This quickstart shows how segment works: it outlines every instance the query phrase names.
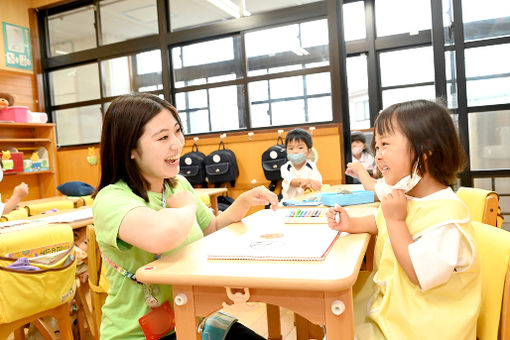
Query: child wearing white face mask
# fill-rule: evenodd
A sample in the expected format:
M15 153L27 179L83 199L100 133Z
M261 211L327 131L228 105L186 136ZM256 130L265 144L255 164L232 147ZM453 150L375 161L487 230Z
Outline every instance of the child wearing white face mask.
M282 192L283 200L295 198L297 196L302 195L307 188L317 191L321 189L322 183L322 178L314 162L308 159L312 151L313 144L312 139L309 133L302 129L297 128L288 132L285 141L286 150L289 161L283 165L280 170L283 179L282 184Z
M354 183L360 183L360 179L358 175L359 169L363 169L367 171L369 176L373 178L373 174L375 162L374 158L367 150L366 138L363 132L359 131L351 131L351 146L352 158L351 163L348 163L347 167L346 174L354 178ZM362 164L363 168L360 168Z
M375 136L376 162L384 177L384 182L376 185L376 191L380 191L381 204L376 215L361 217L350 217L343 207L331 208L327 214L329 226L336 230L352 233L366 232L377 235L374 256L374 269L371 274L360 273L354 290L355 322L356 339L475 339L477 321L481 300L481 284L480 265L468 209L457 196L450 186L464 165L464 153L449 113L445 107L430 101L417 100L393 105L382 111L379 115L374 126ZM335 213L340 212L340 223L335 222Z

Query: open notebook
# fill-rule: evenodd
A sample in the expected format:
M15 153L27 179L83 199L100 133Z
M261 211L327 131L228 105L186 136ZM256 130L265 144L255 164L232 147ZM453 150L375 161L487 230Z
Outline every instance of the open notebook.
M319 261L324 260L335 241L339 236L338 232L329 228L326 224L283 224L284 211L273 212L269 210L260 210L242 221L250 227L248 231L240 236L232 234L218 242L211 242L207 251L208 260L273 260L296 261Z

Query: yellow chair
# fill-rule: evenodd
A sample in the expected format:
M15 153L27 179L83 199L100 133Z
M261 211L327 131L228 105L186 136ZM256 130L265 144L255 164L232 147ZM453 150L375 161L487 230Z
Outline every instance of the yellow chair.
M102 314L101 313L101 308L104 303L107 296L108 284L104 271L104 266L102 266L102 261L96 239L95 234L95 229L93 225L88 225L86 230L87 244L87 260L89 277L88 280L88 289L90 292L90 298L91 304L89 305L86 298L87 290L87 285L82 285L78 291L78 297L81 309L83 310L83 315L79 314L80 334L84 334L83 321L87 322L91 334L95 339L99 339L99 332Z
M480 313L477 324L477 338L481 340L486 340L499 339L506 340L510 339L510 315L509 311L510 287L510 273L509 269L510 249L510 232L485 224L475 221L471 221L475 231L475 236L479 253L482 261L482 303Z
M501 228L503 219L500 213L499 205L499 197L496 192L478 188L464 187L460 187L457 192L458 197L467 205L470 213L471 220L487 224Z

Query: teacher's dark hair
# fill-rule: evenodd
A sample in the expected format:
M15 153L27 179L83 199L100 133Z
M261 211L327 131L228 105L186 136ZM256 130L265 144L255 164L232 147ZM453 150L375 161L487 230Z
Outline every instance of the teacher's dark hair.
M149 201L147 191L150 186L141 173L136 163L131 157L131 150L136 149L139 139L143 133L147 123L164 109L168 110L181 126L181 122L177 111L171 104L155 95L142 93L134 93L116 98L110 105L104 117L101 140L100 151L101 172L100 183L92 197L96 196L101 189L120 180L125 181L136 195L140 196L147 202ZM164 180L173 188L176 184L175 177Z

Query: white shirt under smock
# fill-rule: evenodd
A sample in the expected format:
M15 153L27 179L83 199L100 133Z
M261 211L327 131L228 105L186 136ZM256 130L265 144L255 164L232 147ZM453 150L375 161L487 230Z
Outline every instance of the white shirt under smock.
M282 184L282 190L283 200L290 199L294 198L300 195L304 194L304 190L300 187L291 186L290 184L293 179L298 178L319 180L322 184L322 177L317 168L314 162L307 160L306 162L299 170L295 168L293 164L289 161L281 166L281 175L283 179Z
M367 171L371 171L374 169L375 159L371 154L365 151L364 150L361 154L361 155L360 159L355 158L353 154L352 157L352 162L361 162Z
M474 247L466 237L461 237L461 229L457 224L451 223L438 226L432 226L419 235L415 235L414 243L411 243L408 247L410 258L421 287L423 291L425 291L440 285L448 281L452 275L454 271L461 271L469 267L472 263ZM406 195L407 199L414 200L432 200L440 198L454 198L460 200L450 187L444 189L422 198L417 198Z

